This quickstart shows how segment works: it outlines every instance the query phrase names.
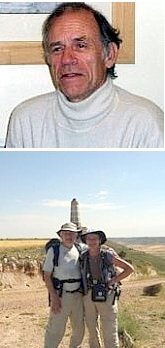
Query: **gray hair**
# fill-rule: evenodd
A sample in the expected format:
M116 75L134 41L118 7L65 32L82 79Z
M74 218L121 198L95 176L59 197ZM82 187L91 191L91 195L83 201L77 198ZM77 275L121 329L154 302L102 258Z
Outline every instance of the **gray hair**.
M46 63L50 66L49 59L49 39L48 41L49 32L55 19L61 16L67 11L74 11L76 12L83 9L86 10L91 13L94 17L99 28L100 32L100 38L103 45L104 50L107 52L109 43L115 43L118 49L119 49L122 42L121 38L119 37L120 31L119 31L111 26L105 17L98 11L83 2L65 2L57 6L53 12L48 16L43 25L42 32L42 36L43 38L42 43L44 51L44 55ZM111 68L107 68L107 72L110 76L113 79L117 77L116 73L115 72L115 63Z

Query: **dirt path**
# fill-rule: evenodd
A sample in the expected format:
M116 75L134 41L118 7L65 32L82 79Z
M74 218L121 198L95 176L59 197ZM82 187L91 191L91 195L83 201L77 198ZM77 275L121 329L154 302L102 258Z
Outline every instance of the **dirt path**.
M0 348L42 348L43 344L44 332L49 310L47 304L47 292L41 279L32 280L25 278L23 284L20 278L15 282L15 286L11 288L10 281L7 289L0 292ZM154 281L146 281L125 282L123 286L123 292L121 302L131 299L131 296L137 297L142 291L143 287L148 284ZM68 323L65 336L59 348L67 348L69 345L69 334L70 328ZM147 348L155 348L160 346L156 344L157 340L155 338L155 344L153 341L153 345L147 346L143 346ZM85 335L84 341L82 347L87 348L87 335ZM157 280L153 282L160 281L161 280Z
M8 284L7 288L0 292L0 348L42 348L43 344L45 328L49 314L48 301L48 295L44 284L40 277L36 280L31 280L26 277L25 276L22 282L19 276L15 281L13 288L11 288L11 283L13 283L13 275L8 276ZM69 347L70 325L68 322L65 336L59 348ZM84 337L83 348L87 348L87 337Z

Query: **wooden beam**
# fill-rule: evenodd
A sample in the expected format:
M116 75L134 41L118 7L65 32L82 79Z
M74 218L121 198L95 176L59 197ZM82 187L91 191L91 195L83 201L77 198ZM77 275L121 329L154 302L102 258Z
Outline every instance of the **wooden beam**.
M125 63L129 64L135 62L135 3L124 3L113 2L112 5L112 25L120 30L121 34L121 38L123 39L123 44L118 59L118 63ZM35 41L10 41L5 42L1 41L0 44L0 64L21 64L44 64L43 53L41 42Z
M122 63L131 64L135 63L135 3L115 2L117 3L112 3L112 25L116 28L120 30L120 35L123 41L121 49L119 54L118 63Z

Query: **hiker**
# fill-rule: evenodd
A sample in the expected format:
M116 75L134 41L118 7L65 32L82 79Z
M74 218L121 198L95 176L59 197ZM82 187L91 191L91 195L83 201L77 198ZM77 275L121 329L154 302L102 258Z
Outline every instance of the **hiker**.
M113 80L117 77L115 67L122 40L119 36L119 31L111 26L103 15L84 2L65 2L59 4L43 23L43 44L45 59L55 87L54 91L43 95L37 96L22 103L13 110L9 122L5 147L10 148L160 148L164 147L163 138L163 111L152 102L144 98L132 94L114 84ZM141 76L138 76L139 86L142 82ZM153 82L156 89L156 81Z
M84 333L84 322L83 303L82 294L80 291L80 282L81 278L79 262L79 252L76 243L77 234L79 231L74 223L65 223L57 233L61 239L59 245L58 266L54 265L54 250L53 246L48 249L45 262L43 267L44 275L44 279L50 295L50 315L46 330L44 348L54 348L58 347L64 335L67 321L69 317L72 330L69 348L76 348L80 346Z
M84 293L85 320L89 333L89 348L98 348L102 347L99 323L102 327L102 334L105 348L119 348L118 328L117 313L118 312L116 299L119 295L120 290L118 285L121 280L125 278L133 272L133 267L127 262L119 257L114 250L109 248L104 249L100 246L106 242L106 236L103 231L95 229L85 229L81 236L83 242L87 244L88 250L82 253L80 263ZM119 272L116 270L116 266L123 270ZM100 317L100 323L98 320Z

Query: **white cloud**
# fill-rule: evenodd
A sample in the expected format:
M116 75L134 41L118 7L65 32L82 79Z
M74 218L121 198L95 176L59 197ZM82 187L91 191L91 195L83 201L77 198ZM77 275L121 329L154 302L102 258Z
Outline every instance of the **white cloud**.
M117 209L121 208L121 207L111 203L105 202L103 203L83 204L81 204L80 208L84 209L97 210L110 210Z
M103 203L89 203L91 204L81 203L79 206L81 212L81 209L86 210L84 209L97 210L107 210L118 209L122 207L115 205L112 203L105 202ZM71 203L70 201L60 200L54 200L48 199L50 200L44 200L42 203L43 206L46 206L52 208L66 208L66 207L70 209L70 205Z
M57 207L61 208L66 207L70 207L71 202L66 200L55 200L47 199L49 200L44 200L42 204L43 206L52 207L52 208Z
M99 199L100 200L102 200L106 198L108 194L108 191L104 190L102 190L98 192L95 197Z

